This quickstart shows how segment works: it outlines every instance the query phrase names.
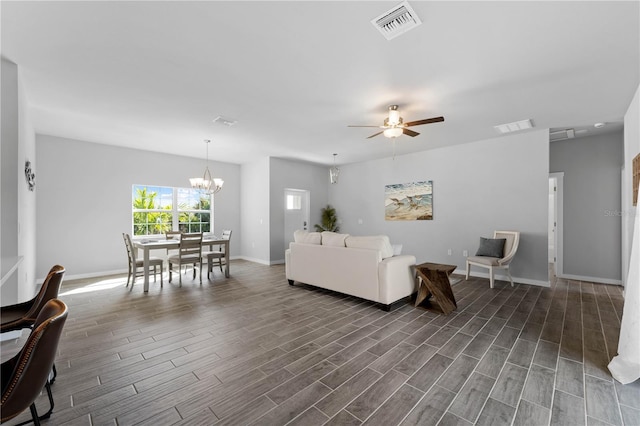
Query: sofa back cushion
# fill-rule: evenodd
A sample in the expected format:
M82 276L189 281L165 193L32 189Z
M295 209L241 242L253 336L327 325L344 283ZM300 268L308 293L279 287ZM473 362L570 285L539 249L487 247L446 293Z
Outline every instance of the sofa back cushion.
M346 247L345 241L350 234L342 234L328 231L324 231L322 234L322 245L330 246L335 247Z
M387 235L379 235L377 236L349 236L346 240L346 246L353 248L362 248L366 249L379 250L383 259L394 256L394 252Z
M318 232L311 232L304 230L296 230L294 233L294 242L299 243L311 244L320 245L321 243L321 234Z

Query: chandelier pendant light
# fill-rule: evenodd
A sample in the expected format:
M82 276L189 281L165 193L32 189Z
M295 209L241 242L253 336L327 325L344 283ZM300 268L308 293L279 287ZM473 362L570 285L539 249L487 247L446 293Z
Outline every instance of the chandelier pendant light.
M333 154L334 162L333 167L330 168L329 171L330 180L331 184L337 184L338 182L338 178L340 173L340 169L336 166L336 162L335 164L337 154L335 153Z
M208 165L208 147L211 140L205 140L206 146L206 165L203 177L190 178L191 187L199 190L204 193L209 195L214 194L220 191L224 183L224 180L217 178L212 178Z

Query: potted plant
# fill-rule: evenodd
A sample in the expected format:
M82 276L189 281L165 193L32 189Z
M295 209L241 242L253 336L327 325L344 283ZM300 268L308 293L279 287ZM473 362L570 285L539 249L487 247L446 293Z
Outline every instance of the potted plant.
M321 209L321 224L316 224L315 227L316 231L320 232L324 231L339 232L339 226L337 223L338 219L336 215L336 209L328 205Z

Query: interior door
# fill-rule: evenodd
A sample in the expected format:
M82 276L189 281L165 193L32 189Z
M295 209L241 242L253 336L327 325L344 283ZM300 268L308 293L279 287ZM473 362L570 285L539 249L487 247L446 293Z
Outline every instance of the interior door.
M293 189L288 188L284 190L284 210L285 214L284 235L285 250L289 248L289 245L293 240L294 231L299 229L306 230L310 230L310 210L309 206L310 194L309 190Z

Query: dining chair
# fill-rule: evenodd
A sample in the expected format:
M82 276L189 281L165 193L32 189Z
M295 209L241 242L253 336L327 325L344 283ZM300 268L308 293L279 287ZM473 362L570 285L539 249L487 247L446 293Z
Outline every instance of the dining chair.
M122 233L127 251L129 264L127 281L126 286L128 286L131 280L132 289L135 282L136 277L140 276L144 276L144 264L143 260L138 260L136 254L136 250L132 242L130 235L126 233ZM163 285L163 259L155 257L149 257L149 267L153 266L154 281L157 281L156 275L158 266L161 279L161 288Z
M50 385L49 376L53 366L60 338L68 313L66 305L60 299L51 299L46 303L37 316L32 330L20 352L10 359L1 363L1 384L2 392L0 400L0 422L4 422L14 418L30 407L32 420L18 424L23 425L32 422L36 425L40 425L40 420L49 418L53 412L54 402ZM39 417L35 403L43 388L46 390L50 406L49 410L43 415Z
M172 282L172 272L177 272L179 275L179 279L180 287L182 284L182 277L181 268L183 265L192 267L193 271L193 280L196 276L196 265L199 265L200 280L200 284L202 284L202 243L203 233L181 233L178 254L169 256L168 260L169 282ZM177 266L177 270L174 270L174 266Z
M221 273L222 271L223 260L225 259L225 245L219 245L219 250L215 251L207 251L203 253L203 259L207 259L207 264L208 280L213 270L213 265L216 259L220 268ZM232 232L232 230L223 230L221 238L223 239L230 240Z

